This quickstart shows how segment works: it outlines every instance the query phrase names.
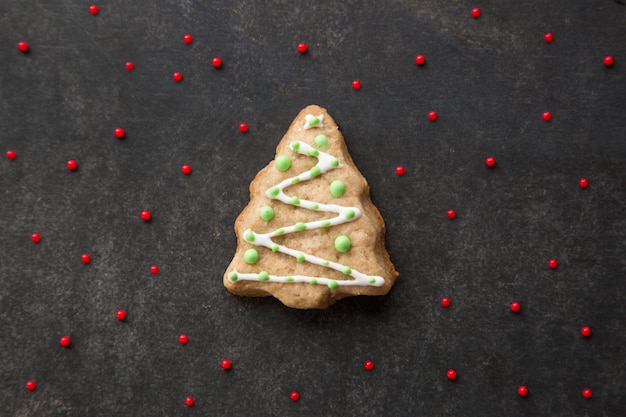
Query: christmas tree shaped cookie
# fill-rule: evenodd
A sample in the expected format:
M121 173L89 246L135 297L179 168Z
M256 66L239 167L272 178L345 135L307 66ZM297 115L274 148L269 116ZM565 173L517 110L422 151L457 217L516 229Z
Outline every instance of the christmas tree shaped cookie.
M384 244L385 227L381 215L370 199L368 184L353 162L337 125L322 107L311 105L300 112L277 147L275 159L259 172L250 185L250 202L237 219L235 225L238 246L235 255L224 276L224 284L231 293L246 296L275 296L287 306L297 308L325 308L342 298L355 295L383 295L389 291L398 274L390 260Z

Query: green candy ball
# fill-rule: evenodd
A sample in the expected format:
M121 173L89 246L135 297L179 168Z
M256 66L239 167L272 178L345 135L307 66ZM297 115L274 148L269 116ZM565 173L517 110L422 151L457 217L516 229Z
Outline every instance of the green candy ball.
M330 194L334 197L338 198L343 196L345 192L346 188L346 186L344 182L340 180L334 180L330 185Z
M350 239L348 236L344 235L340 235L335 238L334 244L335 248L338 252L344 253L350 250L352 244Z
M259 214L261 218L265 221L269 221L272 220L275 214L273 208L269 206L264 206L259 210Z
M327 136L320 134L321 135L317 135L314 139L316 145L320 148L326 148L328 145L328 140Z
M249 264L254 264L258 261L259 257L257 250L253 249L248 249L244 254L244 261Z
M287 171L291 166L291 161L289 157L285 155L279 155L275 160L275 166L278 171L283 172Z

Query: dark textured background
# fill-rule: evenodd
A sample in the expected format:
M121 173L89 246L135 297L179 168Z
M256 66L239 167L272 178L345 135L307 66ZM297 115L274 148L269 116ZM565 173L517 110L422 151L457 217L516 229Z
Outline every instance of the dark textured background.
M91 16L85 1L0 1L0 152L15 149L17 160L0 159L0 415L5 416L418 416L626 416L625 332L626 8L620 1L519 0L346 2L278 1L102 1L99 16ZM235 250L234 221L247 202L249 181L274 157L275 147L300 109L311 102L326 107L341 127L354 160L370 184L373 199L386 220L388 249L400 276L388 297L347 299L324 311L296 311L274 300L232 297L222 286L222 275ZM70 350L58 346L63 334L73 337ZM64 166L68 159L77 159L80 168L73 173ZM32 52L22 55L15 44L28 41ZM114 319L119 308L129 311L126 323ZM483 165L488 154L498 159L494 170ZM305 56L295 51L300 40L310 45ZM138 216L146 208L154 218L147 225ZM427 56L424 68L413 64L417 53ZM225 356L234 362L230 372L219 367ZM39 383L34 393L23 388L29 378ZM601 63L607 53L616 57L611 69ZM460 374L454 383L445 378L448 367ZM515 389L527 384L530 395L521 399ZM210 66L214 55L225 61L221 70ZM184 162L195 169L189 177L179 173ZM112 135L118 125L127 131L122 141ZM592 338L580 336L582 325L592 326ZM372 373L361 368L367 358L377 365ZM510 313L510 302L522 302L520 314ZM448 310L438 304L444 295L453 299ZM170 79L175 70L185 74L181 84ZM431 109L440 113L434 124L425 117ZM542 41L547 30L556 36L552 45ZM407 167L404 178L394 175L396 165ZM187 395L196 397L195 408L183 405ZM251 125L248 134L237 131L242 120ZM189 345L178 344L179 333L189 334ZM182 43L185 32L195 36L192 46ZM588 189L578 188L579 177L589 177ZM546 266L553 256L561 263L555 271ZM589 401L580 396L586 386L594 391ZM481 7L482 17L472 19L471 7ZM92 263L82 265L81 253L91 253ZM291 390L300 391L300 402L289 401ZM364 84L359 92L350 87L356 77ZM449 208L458 210L455 221L445 218ZM551 123L540 119L545 110L553 112ZM39 245L30 241L33 232L43 234ZM162 267L159 276L149 274L153 263ZM137 65L132 73L123 68L129 59Z

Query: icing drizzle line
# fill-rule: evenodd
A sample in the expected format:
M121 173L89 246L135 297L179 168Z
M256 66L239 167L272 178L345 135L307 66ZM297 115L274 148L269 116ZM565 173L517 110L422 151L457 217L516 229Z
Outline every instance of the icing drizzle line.
M321 152L307 144L299 141L290 143L290 149L298 153L318 158L318 163L309 170L298 175L284 180L268 189L265 193L268 198L314 211L321 211L337 214L333 218L308 222L304 223L300 222L290 226L277 229L268 233L256 233L250 229L244 231L244 239L251 244L265 247L275 252L283 253L294 257L299 263L306 262L336 270L355 279L337 280L324 277L314 277L298 275L282 276L272 275L265 271L258 273L240 273L235 269L228 275L229 281L234 282L241 280L284 283L309 283L315 285L327 285L331 290L339 286L384 286L384 279L379 276L370 276L362 273L346 265L326 260L311 254L304 253L274 242L272 238L276 236L334 226L353 221L362 216L360 208L320 203L307 200L302 200L295 196L291 197L284 193L285 188L294 184L311 179L341 166L337 158L327 153Z

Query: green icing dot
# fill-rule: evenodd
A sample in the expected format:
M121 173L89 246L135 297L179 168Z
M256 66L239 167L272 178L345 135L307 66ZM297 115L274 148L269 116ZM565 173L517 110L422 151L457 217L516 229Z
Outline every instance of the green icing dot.
M369 281L370 284L372 284L376 283L376 279L374 278L370 278Z
M347 275L350 275L352 272L351 268L347 266L346 266L342 267L342 268L341 272Z
M310 278L309 283L313 285L317 284L317 279L311 279Z
M311 177L315 177L321 174L321 169L317 166L313 166L315 167L311 168L310 173Z
M320 148L326 148L328 145L328 139L325 135L319 134L321 135L317 135L314 139L316 145Z
M273 235L276 236L277 236L281 235L285 233L285 230L283 229L279 229L275 231Z
M319 151L315 149L311 149L307 151L307 155L315 157L318 157L319 155Z
M258 275L258 280L261 281L267 281L270 279L269 274L265 271L261 271Z
M309 117L308 123L307 121L308 126L313 127L319 125L320 121L321 120L317 117L311 117L310 119Z
M294 282L294 278L290 276L289 276L285 278L285 282Z
M325 260L324 260L320 263L324 266L328 266L329 265L329 261Z
M337 281L333 280L330 280L327 285L329 289L334 290L332 289L336 289L338 285Z
M300 201L298 197L292 197L288 200L289 202L289 204L296 205L300 205Z
M351 241L349 237L345 235L340 235L335 238L334 244L335 248L338 252L344 253L351 249Z
M284 172L288 170L291 166L291 161L289 157L285 155L281 155L275 158L275 165L276 169L282 172Z
M300 147L300 143L296 141L297 142L295 142L291 144L291 148L295 151L298 151Z
M253 231L249 229L245 231L244 236L244 237L246 241L253 242L255 239L255 235Z
M332 167L337 167L339 166L339 162L338 159L335 158L331 160L331 163L330 161Z
M344 182L340 180L334 180L330 185L329 189L332 196L338 198L343 196L345 192L346 188L346 186Z
M279 250L279 246L275 244L274 243L271 247L271 249L273 252L277 252Z
M249 264L254 264L258 261L259 257L257 250L253 249L248 249L244 254L244 261Z
M351 219L355 217L355 212L352 210L348 210L347 212L346 210L345 217L347 219Z
M259 210L259 214L261 218L265 221L269 221L272 220L275 214L273 208L269 206L264 206Z
M317 210L319 209L319 205L317 203L313 203L312 205L311 203L310 209L313 210Z
M292 184L296 184L300 182L301 181L299 177L294 177L291 181Z
M303 231L307 229L307 227L305 223L299 222L295 224L295 230L298 231Z
M321 225L323 227L329 227L331 226L331 222L329 221L323 221Z
M280 193L280 189L278 187L274 187L269 190L269 193L271 197L275 197Z
M305 258L305 255L301 253L296 256L296 258L298 263L300 263L304 262Z
M229 276L229 279L232 281L237 281L238 277L238 274L236 272L232 272Z

